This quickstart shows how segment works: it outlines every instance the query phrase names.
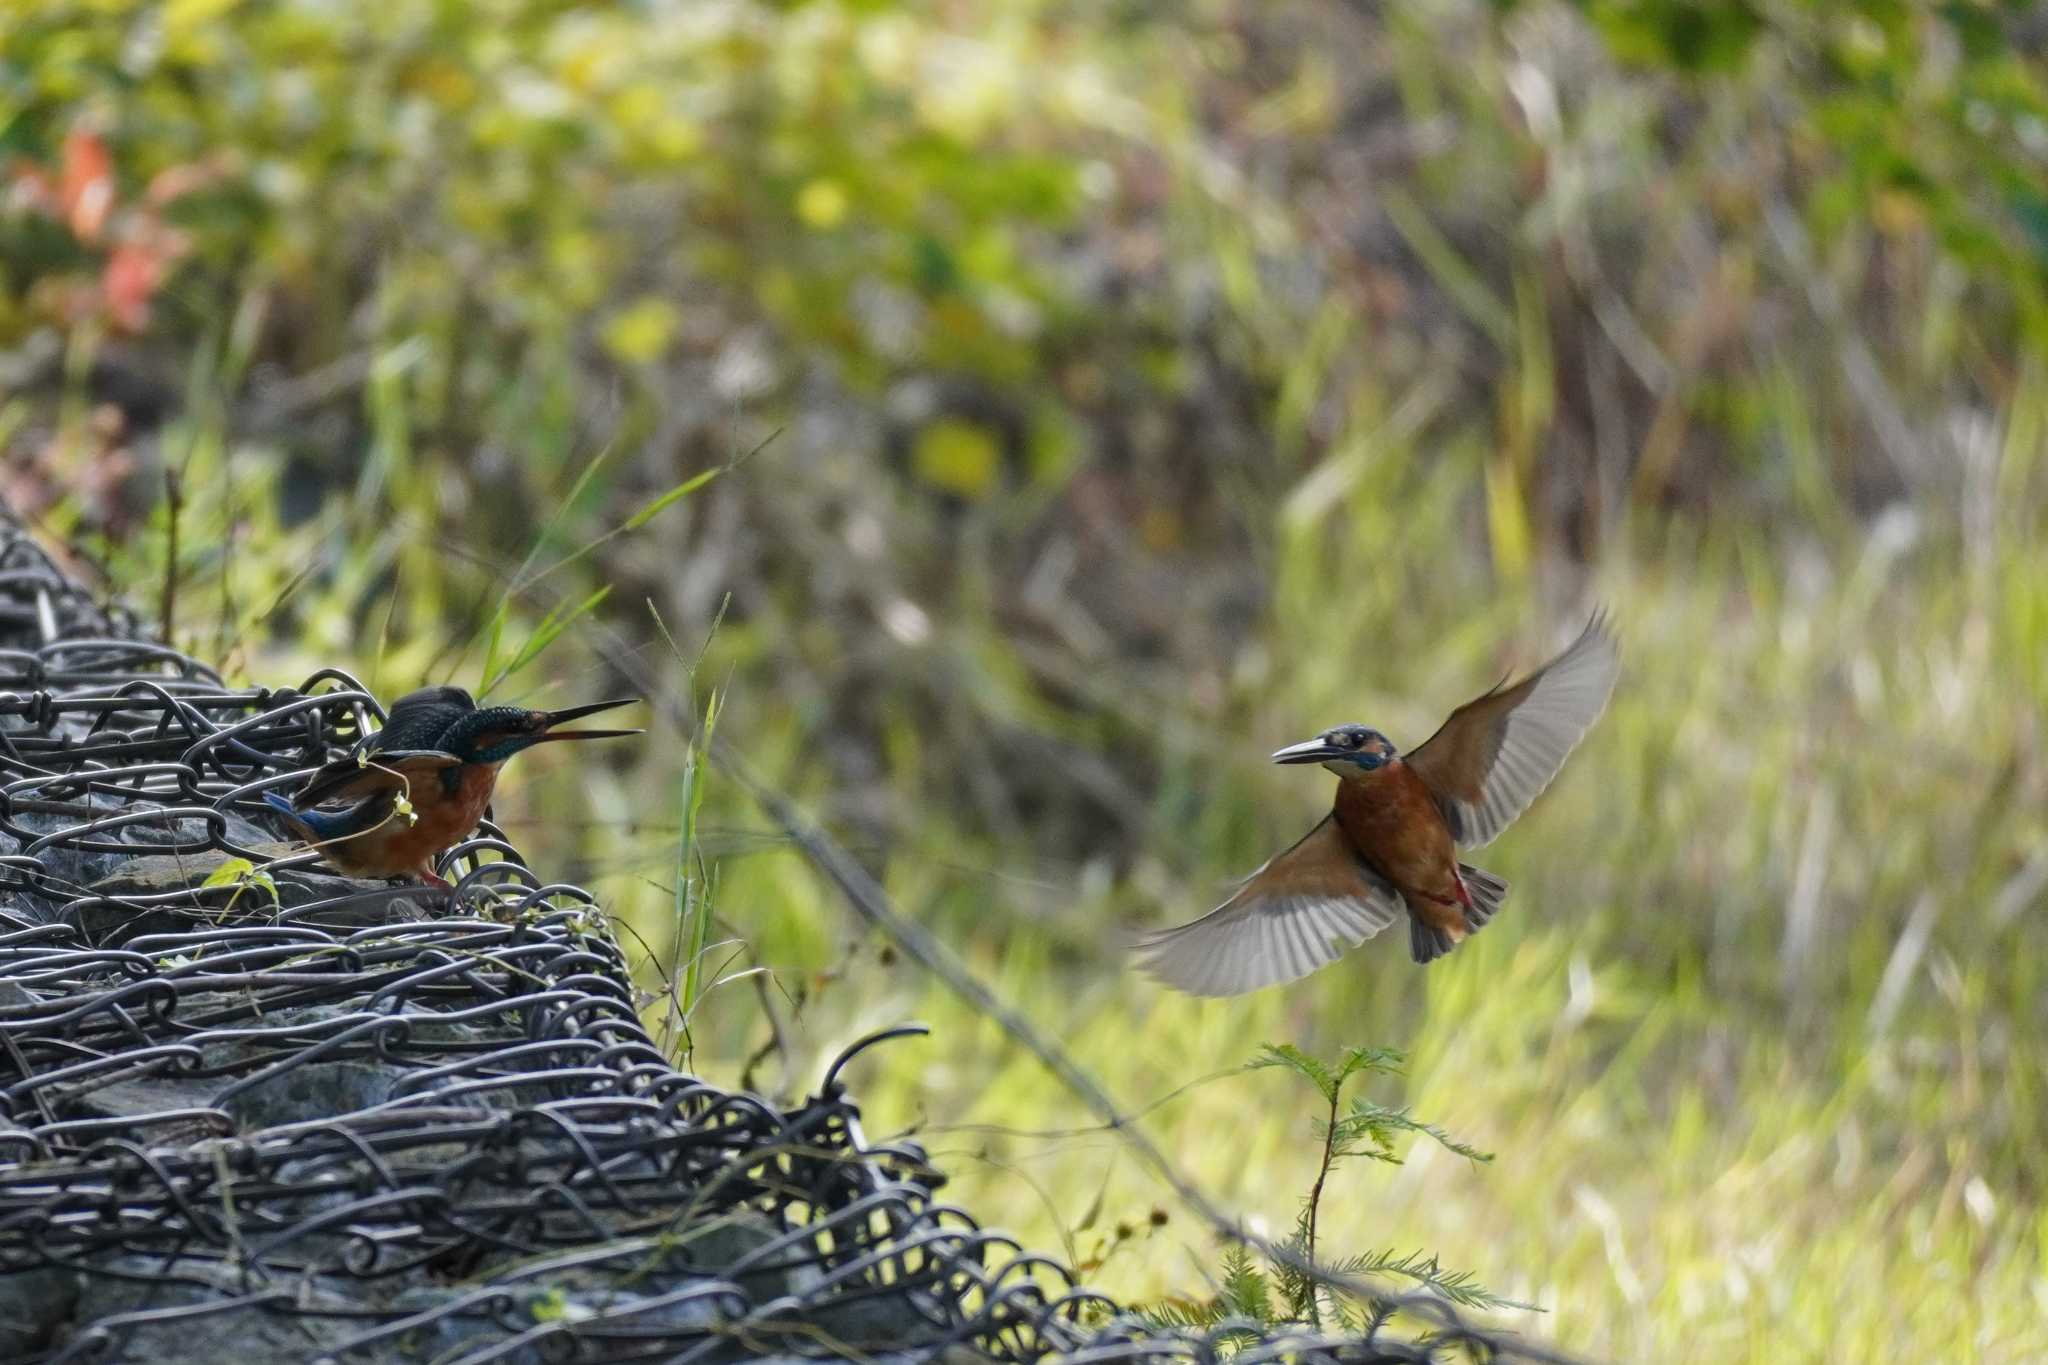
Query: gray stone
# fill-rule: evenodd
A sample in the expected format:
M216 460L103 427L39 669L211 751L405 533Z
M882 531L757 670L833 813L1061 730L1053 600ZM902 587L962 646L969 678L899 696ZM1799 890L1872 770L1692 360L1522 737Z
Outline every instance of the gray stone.
M224 1310L100 1327L109 1333L108 1352L88 1359L155 1365L226 1365L230 1362L304 1361L357 1333L366 1302L341 1280L248 1274L233 1264L193 1257L181 1259L172 1277L157 1258L118 1257L102 1262L103 1273L78 1276L73 1312L82 1333L110 1316L216 1305ZM227 1306L267 1288L286 1294L284 1311Z
M402 1347L412 1359L439 1359L466 1345L501 1342L556 1321L568 1326L606 1317L648 1329L663 1328L682 1333L712 1329L723 1321L719 1297L708 1295L667 1303L660 1302L667 1294L689 1286L690 1281L662 1282L665 1277L650 1277L633 1291L614 1287L598 1272L572 1271L551 1278L547 1283L519 1282L486 1294L485 1287L452 1288L424 1287L406 1291L393 1300L391 1308L405 1314L436 1314L406 1334ZM537 1341L499 1359L537 1364L550 1358Z
M786 1251L765 1256L762 1267L731 1276L730 1269L775 1241L783 1233L780 1227L758 1212L742 1209L717 1219L708 1220L678 1230L668 1237L668 1255L679 1264L708 1273L716 1272L734 1279L754 1304L764 1303L796 1290L795 1277L789 1270L779 1268L773 1263L794 1253Z
M389 1100L395 1078L391 1068L350 1060L338 1060L300 1065L230 1096L221 1106L244 1132L332 1116L369 1108Z
M43 1094L48 1101L62 1108L66 1117L104 1118L152 1115L170 1110L212 1107L215 1096L226 1084L217 1078L202 1080L183 1078L174 1074L96 1084L88 1082L76 1088L50 1087Z
M13 1360L49 1344L56 1327L73 1319L80 1291L80 1277L72 1271L53 1268L44 1268L0 1274L0 1360Z
M270 874L281 907L288 908L350 895L389 893L389 902L371 901L355 912L360 923L367 925L386 921L395 910L405 919L417 918L424 903L435 899L430 889L376 880L357 880L303 867L273 868L258 866ZM155 854L129 858L90 885L98 895L154 897L198 887L230 860L230 855L217 849L191 854ZM264 859L283 858L302 851L294 845L258 838L249 847ZM269 896L259 885L250 884L241 894L251 910L269 908Z

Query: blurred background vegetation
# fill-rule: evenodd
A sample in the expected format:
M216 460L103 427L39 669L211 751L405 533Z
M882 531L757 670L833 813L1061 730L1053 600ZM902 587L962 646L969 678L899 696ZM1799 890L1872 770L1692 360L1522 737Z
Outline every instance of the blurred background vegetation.
M565 704L620 689L606 651L633 650L758 773L793 794L1001 992L1066 1041L1208 1188L1282 1233L1316 1168L1315 1109L1283 1075L1236 1072L1261 1042L1403 1048L1409 1068L1367 1086L1498 1157L1483 1165L1425 1143L1397 1170L1348 1172L1323 1200L1322 1247L1430 1251L1535 1311L1497 1320L1605 1358L2013 1360L2048 1353L2048 754L2048 70L2038 9L1999 4L1205 0L1187 6L648 0L596 8L537 0L9 0L0 37L0 496L193 651L273 686L340 664L390 696L428 679ZM638 747L527 759L501 789L497 815L538 864L600 888L644 970L650 1020L711 1080L795 1094L859 1031L922 1016L936 1034L868 1055L854 1078L875 1134L917 1130L967 1207L1137 1298L1211 1294L1220 1249L1031 1062L859 927L762 817L669 726ZM1556 789L1483 860L1517 887L1509 914L1426 974L1384 942L1297 986L1227 1003L1172 998L1121 968L1128 929L1182 920L1316 817L1327 784L1263 762L1276 745L1353 718L1417 743L1452 703L1546 654L1599 599L1616 608L1628 668L1613 708Z

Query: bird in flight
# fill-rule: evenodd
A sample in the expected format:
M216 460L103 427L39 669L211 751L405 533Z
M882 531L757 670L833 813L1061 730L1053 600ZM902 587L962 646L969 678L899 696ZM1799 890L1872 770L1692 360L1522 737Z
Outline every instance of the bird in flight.
M435 857L467 837L479 824L491 797L501 764L536 743L636 735L640 730L560 730L556 725L632 703L632 697L550 711L503 706L483 708L461 687L439 686L414 691L394 702L383 728L361 740L348 754L317 769L289 800L269 791L263 797L295 834L343 872L363 877L416 877L437 888L449 885L435 870ZM347 802L341 809L316 809L329 802Z
M1618 673L1618 652L1603 614L1596 614L1576 641L1548 665L1512 686L1501 686L1457 708L1428 741L1404 755L1380 732L1362 725L1344 724L1272 755L1279 764L1319 763L1339 777L1332 813L1299 841L1254 872L1229 899L1205 916L1141 939L1135 953L1143 970L1171 986L1195 995L1230 996L1301 978L1408 915L1412 956L1423 965L1448 952L1498 913L1509 887L1498 877L1458 860L1458 851L1490 842L1541 793L1606 706Z

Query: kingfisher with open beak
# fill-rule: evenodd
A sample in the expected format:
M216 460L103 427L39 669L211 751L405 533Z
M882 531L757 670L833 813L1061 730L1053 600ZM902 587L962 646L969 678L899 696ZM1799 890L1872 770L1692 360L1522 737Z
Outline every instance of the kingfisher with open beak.
M395 701L383 728L359 741L348 754L317 769L289 800L271 792L263 797L296 835L346 874L365 877L416 877L442 889L450 885L434 870L437 856L469 836L478 826L489 803L501 765L516 754L539 743L636 735L641 730L561 730L561 724L632 703L632 697L549 711L503 706L480 708L466 690L443 685L416 691ZM316 809L329 802L347 802L339 809Z
M1458 860L1457 851L1489 843L1545 789L1606 705L1618 674L1618 651L1602 614L1596 614L1576 641L1552 662L1512 687L1501 686L1456 709L1428 741L1404 755L1379 731L1358 724L1341 725L1271 756L1280 764L1319 763L1339 777L1333 811L1304 838L1253 873L1234 895L1204 917L1141 939L1136 951L1143 969L1173 987L1195 995L1230 996L1301 978L1390 926L1406 910L1413 959L1423 965L1446 953L1498 913L1509 887L1500 878Z

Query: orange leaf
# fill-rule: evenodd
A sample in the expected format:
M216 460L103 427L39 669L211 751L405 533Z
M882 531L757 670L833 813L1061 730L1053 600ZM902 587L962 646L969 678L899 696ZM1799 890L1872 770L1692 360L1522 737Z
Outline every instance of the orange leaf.
M149 320L149 302L164 278L166 263L164 256L150 246L124 242L109 253L102 279L101 288L108 316L117 327L132 333L141 331Z
M114 183L111 157L105 144L95 133L75 129L66 137L62 154L59 201L72 231L82 242L95 243L114 205Z

